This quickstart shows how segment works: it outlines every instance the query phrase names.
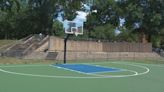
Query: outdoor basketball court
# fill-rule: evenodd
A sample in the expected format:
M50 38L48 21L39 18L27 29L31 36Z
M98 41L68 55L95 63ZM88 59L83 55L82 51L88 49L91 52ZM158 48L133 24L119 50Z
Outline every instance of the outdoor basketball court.
M0 65L0 92L164 92L164 65L152 64L135 63L129 62L117 61L119 62L106 62L84 63L80 63L58 64L36 64L16 65Z

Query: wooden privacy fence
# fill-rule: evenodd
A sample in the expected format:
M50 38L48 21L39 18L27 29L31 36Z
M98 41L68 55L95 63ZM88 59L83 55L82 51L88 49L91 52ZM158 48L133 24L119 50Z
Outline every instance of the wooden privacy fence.
M102 43L103 47L103 52L152 52L152 44L150 43L135 43L123 42L119 42L117 43Z
M150 43L137 43L121 42L114 42L116 43L108 42L101 42L85 41L77 41L69 40L67 44L67 50L73 52L152 52L152 44ZM52 51L63 51L64 49L64 40L60 38L55 37L51 37L50 39L49 50Z

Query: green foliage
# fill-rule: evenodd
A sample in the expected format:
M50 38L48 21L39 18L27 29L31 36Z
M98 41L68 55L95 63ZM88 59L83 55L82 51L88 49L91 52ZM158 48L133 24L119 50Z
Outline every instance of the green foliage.
M60 22L56 21L53 22L52 33L53 35L63 37L64 35L64 31L63 26Z
M153 47L160 48L161 40L159 35L157 36L152 36L151 41L153 45Z
M60 35L64 33L60 33L59 30L62 31L58 24L54 23L53 24L54 13L57 12L57 8L58 6L62 6L62 9L66 11L65 14L65 18L71 19L75 17L75 11L78 9L80 9L80 1L84 1L82 0L67 0L69 1L61 0L28 0L28 2L25 2L21 0L1 0L0 3L0 32L1 32L0 36L1 40L3 38L15 38L19 39L23 37L27 36L31 34L36 34L40 33L52 35L54 34L53 30L57 30L59 31L54 31L57 33L54 35ZM5 3L8 1L9 5ZM58 28L55 28L56 27Z
M132 42L137 42L138 40L138 35L133 33L133 31L129 30L126 29L126 28L122 28L120 29L121 33L117 36L116 41L119 41L123 42L121 41Z
M154 46L158 47L160 43L164 45L164 34L163 29L164 25L164 1L162 0L117 0L117 2L114 0L94 0L93 7L91 8L99 10L97 13L92 13L88 16L88 20L84 26L85 29L83 37L80 36L79 38L91 38L89 37L100 39L105 39L111 41L130 41L128 42L138 41L138 35L143 33L152 38L148 38L153 42ZM40 33L59 36L64 37L64 31L61 23L57 22L58 21L53 21L54 16L58 11L59 7L66 12L64 18L71 20L76 17L76 11L81 9L81 1L87 1L85 0L28 0L28 2L23 2L22 0L0 0L0 39L6 38L14 39L18 39L22 38L31 34L36 34ZM117 37L115 34L115 28L119 26L119 18L125 18L126 22L123 28L120 29L121 33ZM141 31L135 32L134 24L139 23L139 30L143 30ZM9 4L6 4L6 1L8 1Z
M164 27L163 23L164 19L163 20L164 15L164 11L163 13L164 7L164 1L162 0L130 0L126 1L123 0L119 1L118 1L117 5L120 6L119 10L121 11L117 11L126 19L126 28L131 29L129 30L134 30L134 25L135 23L139 23L140 25L140 30L149 37L151 37L155 35L159 35L160 30ZM152 39L150 38L147 39L150 41L149 39Z
M64 0L65 4L64 2L65 5L63 5L65 13L65 18L69 20L70 20L74 19L76 15L76 11L80 9L81 7L81 2L79 2L84 0L70 0L66 1Z
M161 44L161 48L163 48L164 50L164 27L160 32L160 36Z
M93 31L91 31L91 37L98 39L105 39L109 41L113 41L115 38L115 31L113 30L115 30L113 26L110 24L105 24L107 25L95 27Z
M96 17L95 21L97 22L94 24L98 25L102 25L110 23L111 24L115 26L118 26L119 22L119 17L116 10L117 10L118 6L117 8L116 4L115 0L96 0L95 3L96 3L95 8L96 8L98 12L96 14L94 13L90 16Z

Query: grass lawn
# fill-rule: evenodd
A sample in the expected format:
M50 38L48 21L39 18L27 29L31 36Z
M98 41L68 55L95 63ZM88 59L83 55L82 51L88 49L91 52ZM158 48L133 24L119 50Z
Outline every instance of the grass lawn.
M0 47L1 47L8 44L15 42L17 41L15 40L0 40Z
M17 40L0 40L0 51L2 51L7 48L4 47L8 46L12 46L11 45L17 42Z

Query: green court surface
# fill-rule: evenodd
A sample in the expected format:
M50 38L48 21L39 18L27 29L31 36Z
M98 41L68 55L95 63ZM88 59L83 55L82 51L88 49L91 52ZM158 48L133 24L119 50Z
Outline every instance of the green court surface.
M114 68L118 68L122 70L120 71L114 72L90 73L82 73L52 66L51 64L33 64L11 65L0 65L0 92L164 92L164 64L147 64L141 63L125 62L119 61L117 62L102 62L86 63L84 64L92 65L96 65L100 66Z

